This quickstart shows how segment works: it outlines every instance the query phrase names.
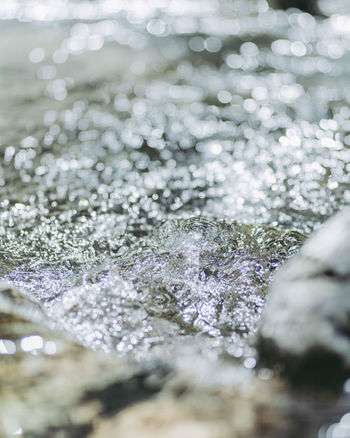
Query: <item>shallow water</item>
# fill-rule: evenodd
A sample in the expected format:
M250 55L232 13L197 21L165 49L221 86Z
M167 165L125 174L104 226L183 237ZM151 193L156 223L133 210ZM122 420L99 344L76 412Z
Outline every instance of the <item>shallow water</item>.
M225 351L233 357L253 356L247 342L254 335L259 317L263 307L267 286L275 269L289 256L293 255L304 239L298 232L280 232L273 228L248 226L226 221L217 221L199 218L169 220L127 248L123 248L118 256L93 274L93 279L85 278L85 284L62 293L46 305L51 316L69 332L76 334L81 342L88 346L131 355L138 360L153 357L163 358L171 350L182 346L184 342L196 346L204 343L204 349L216 350L221 353Z
M4 2L0 7L0 145L0 275L40 301L56 322L87 346L139 359L172 354L172 348L200 348L204 355L242 357L247 368L255 367L254 352L248 345L264 305L266 289L276 268L297 251L304 238L331 215L349 203L350 122L349 53L350 44L349 15L339 13L327 19L316 19L304 13L272 11L265 2L202 2L122 3L117 7L110 2Z

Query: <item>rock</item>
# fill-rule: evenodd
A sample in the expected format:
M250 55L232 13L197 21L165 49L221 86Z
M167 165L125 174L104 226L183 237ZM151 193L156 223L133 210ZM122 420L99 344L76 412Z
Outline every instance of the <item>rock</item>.
M347 209L333 217L317 232L311 237L301 249L299 254L287 263L278 273L273 281L265 310L262 317L257 344L260 360L263 365L278 365L279 369L293 382L301 384L313 384L324 387L338 387L350 374L350 210Z
M209 381L205 379L202 367L197 367L195 377L185 370L176 375L170 374L170 367L158 363L126 364L117 358L88 350L49 328L51 322L37 304L9 286L1 285L0 293L0 436L22 435L29 438L98 438L111 437L136 438L186 437L197 438L261 438L262 434L270 438L293 438L297 436L312 436L324 421L333 418L328 406L337 406L335 415L339 415L339 407L334 400L326 399L326 413L313 399L291 394L281 379L271 378L270 373L261 380L245 369L246 378L234 383L220 379ZM226 364L233 373L238 371L230 362ZM214 372L220 373L222 369L218 365ZM344 408L349 409L349 403Z
M302 11L309 13L313 15L321 15L317 0L275 0L271 2L273 7L279 8L281 9L296 8Z
M64 437L84 437L93 427L91 422L101 416L111 415L130 404L151 396L159 390L167 376L169 369L156 364L148 364L144 366L129 366L114 357L95 353L86 349L49 328L49 320L37 304L6 284L1 284L0 289L0 436L23 435L27 437L55 437L58 432L64 433Z
M187 438L208 438L257 437L263 415L264 410L266 425L274 421L274 428L270 437L279 437L284 435L288 421L279 413L267 412L263 405L263 393L266 397L266 390L260 393L255 387L254 396L260 395L260 400L249 399L249 390L234 391L230 388L202 389L192 387L179 394L169 391L163 393L157 398L133 406L113 418L97 423L95 430L89 438L102 438L112 436L127 438L159 438L163 437L176 438L180 437Z
M220 385L210 388L203 384L199 387L187 382L186 386L178 387L169 385L153 398L129 407L112 417L98 420L94 423L94 429L89 438L121 437L126 438L179 438L276 438L315 437L322 423L334 417L334 413L330 412L329 406L335 406L337 401L328 397L327 401L328 409L311 399L299 394L292 395L283 383L277 379L263 381L253 378L249 384L238 387ZM342 408L344 413L349 408L349 404Z

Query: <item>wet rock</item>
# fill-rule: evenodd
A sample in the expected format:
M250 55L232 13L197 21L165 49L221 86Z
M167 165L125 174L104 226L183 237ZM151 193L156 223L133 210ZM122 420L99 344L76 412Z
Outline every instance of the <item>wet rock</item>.
M301 400L299 396L290 393L280 379L271 379L271 374L261 373L261 381L246 369L244 379L229 383L226 379L206 380L202 365L190 373L188 368L176 375L172 374L169 367L158 363L127 365L114 357L96 353L84 348L49 328L49 320L33 301L7 285L3 285L0 295L0 436L22 435L31 438L98 438L116 436L125 438L152 437L230 438L234 436L245 438L260 438L262 433L269 438L312 436L325 418L332 418L329 406L337 406L327 398L325 411L310 398ZM217 365L213 371L222 374L222 366ZM228 363L232 374L239 372ZM32 315L35 308L35 317L31 320L26 315Z
M126 438L179 438L262 438L293 438L301 436L308 438L317 436L317 430L321 423L334 416L330 409L325 408L325 403L317 403L311 398L301 398L299 394L292 395L286 389L282 382L277 380L263 381L252 379L249 385L243 385L239 387L224 386L208 387L203 383L200 388L188 383L184 386L169 386L153 399L139 403L123 410L116 416L107 419L97 420L94 424L95 428L88 438L103 438L111 436L116 436ZM335 404L335 399L327 399L328 407Z
M1 284L0 294L0 436L23 435L27 437L55 437L64 432L64 437L84 437L92 428L92 420L102 416L111 415L134 402L151 396L159 390L167 376L169 369L156 364L151 364L141 367L126 365L115 358L96 353L84 348L49 328L49 320L34 302L9 286Z
M29 323L29 321L44 324L48 323L47 317L40 304L26 294L21 292L4 282L0 282L0 323L1 331L3 332L9 329L9 323L11 326L11 330L15 329L14 322L18 321Z
M345 210L328 221L302 248L299 254L281 269L272 285L267 305L262 320L257 345L261 362L270 365L278 363L280 369L294 382L302 384L316 384L325 387L339 386L350 373L350 210Z
M296 8L302 11L315 15L319 15L321 14L317 0L276 0L271 2L273 6L273 7L282 8L280 9Z
M138 404L131 408L126 410L116 417L96 424L96 428L90 438L102 438L113 434L127 438L141 437L146 438L157 438L163 437L176 438L180 436L184 438L228 438L233 436L248 437L256 436L255 431L259 422L260 416L257 408L259 404L257 400L250 400L247 394L235 392L230 389L218 388L214 390L187 388L186 392L179 395L169 392L163 394L153 401ZM279 433L283 431L283 426L280 424Z

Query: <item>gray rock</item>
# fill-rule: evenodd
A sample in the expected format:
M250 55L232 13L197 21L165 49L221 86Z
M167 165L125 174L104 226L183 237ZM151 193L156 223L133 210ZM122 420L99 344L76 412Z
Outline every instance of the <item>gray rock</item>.
M275 364L294 382L322 385L327 387L340 385L350 374L350 210L346 209L332 218L306 242L298 254L279 271L271 285L269 298L261 321L257 345L261 363L270 365Z
M317 0L270 0L270 4L274 7L282 9L296 8L302 11L315 15L321 15L321 14Z
M49 329L50 322L41 309L39 305L7 284L0 284L0 436L23 435L27 437L85 437L93 428L93 422L103 417L114 414L130 404L147 398L158 392L166 379L169 369L158 364L147 364L143 366L130 366L115 357L95 353L66 338L63 334Z
M209 382L203 379L196 382L191 373L169 374L169 367L153 364L129 365L116 358L88 350L49 328L50 321L37 304L8 285L0 286L0 437L20 435L30 438L89 438L120 437L127 438L144 437L233 438L261 438L262 434L270 438L293 438L297 436L312 437L324 421L349 410L349 403L340 409L334 399L329 399L326 405L336 407L335 412L318 405L313 399L291 394L283 381L266 376L260 379L252 374L234 384ZM215 372L221 372L222 368L216 367ZM237 371L231 364L231 373Z

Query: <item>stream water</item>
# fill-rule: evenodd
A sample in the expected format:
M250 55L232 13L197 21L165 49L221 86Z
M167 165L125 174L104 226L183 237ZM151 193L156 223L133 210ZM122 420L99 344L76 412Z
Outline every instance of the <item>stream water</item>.
M0 278L14 284L42 303L57 327L65 329L86 346L141 360L151 357L185 357L194 348L215 361L221 355L242 359L245 368L255 368L254 351L249 345L264 305L266 290L276 268L297 251L307 235L349 202L350 138L350 16L346 5L328 6L329 18L318 18L296 11L283 12L269 9L266 1L128 1L1 1L0 12Z

